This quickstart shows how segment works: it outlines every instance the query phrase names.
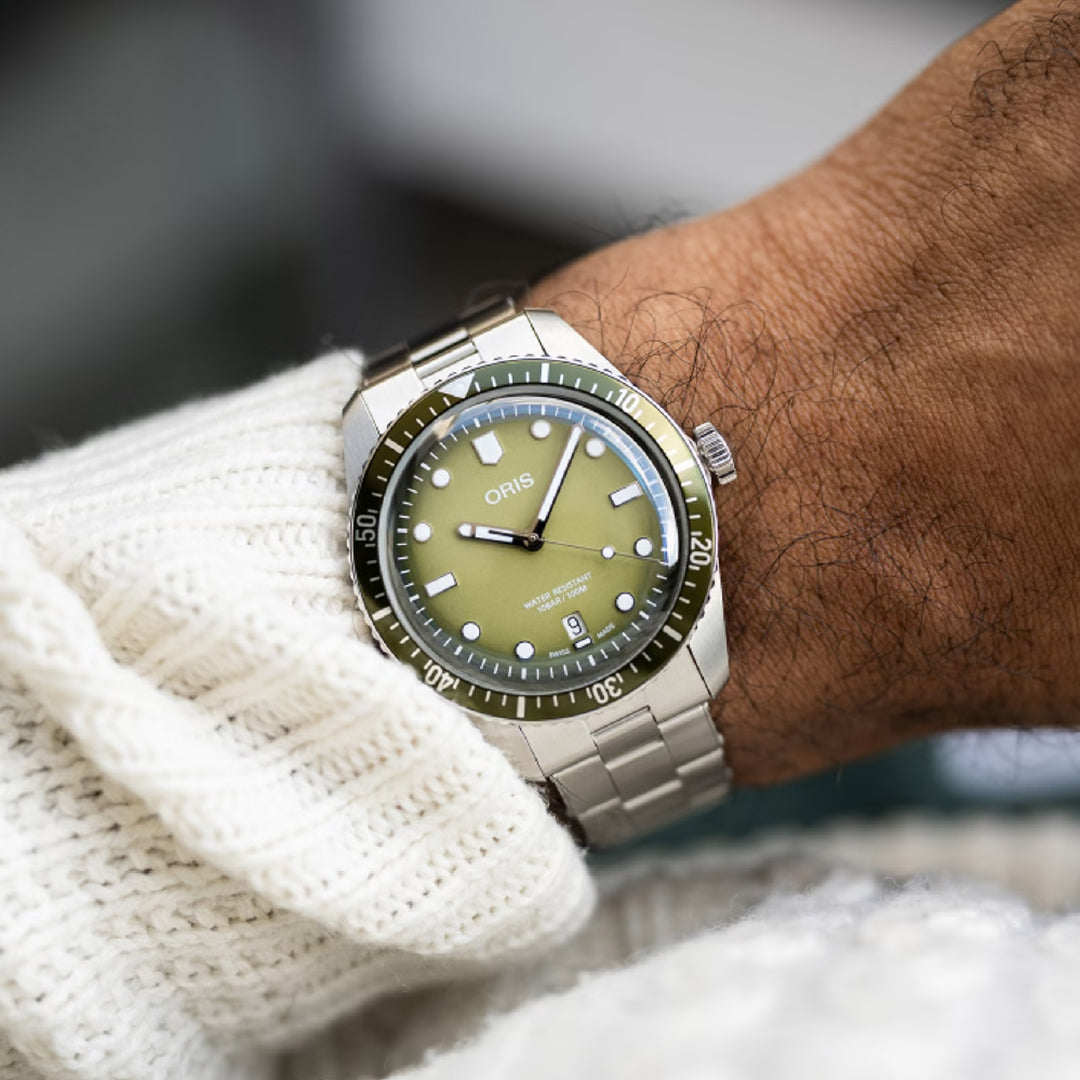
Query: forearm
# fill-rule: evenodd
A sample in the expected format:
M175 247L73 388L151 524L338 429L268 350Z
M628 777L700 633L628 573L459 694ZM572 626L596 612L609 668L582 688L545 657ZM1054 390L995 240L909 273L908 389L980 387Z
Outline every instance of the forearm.
M731 437L741 478L718 498L733 678L716 705L739 781L767 783L879 749L909 737L960 725L1069 723L1079 702L1076 533L1080 488L1080 317L1071 307L1080 285L1080 66L1065 46L1080 45L1080 13L1025 2L952 49L852 139L808 172L734 211L610 247L541 284L531 299L558 308L685 421L710 418Z

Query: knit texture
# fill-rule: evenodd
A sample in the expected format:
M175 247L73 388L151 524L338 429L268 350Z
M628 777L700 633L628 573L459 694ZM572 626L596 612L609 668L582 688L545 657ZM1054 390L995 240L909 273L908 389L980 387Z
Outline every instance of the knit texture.
M392 1074L396 1080L551 1080L625 1080L864 1080L869 1076L893 1080L1073 1080L1080 1052L1080 821L1062 818L1005 821L989 819L956 822L898 821L876 826L846 826L669 856L643 856L598 874L601 902L583 933L536 964L385 1001L369 1010L362 1023L342 1024L291 1057L287 1080L347 1080Z
M339 415L356 382L346 357L335 355L242 392L177 410L0 475L0 1077L128 1078L272 1076L275 1048L300 1040L386 992L485 971L563 940L587 917L593 894L579 854L536 797L460 713L356 635L344 542L347 529Z
M785 1080L797 1076L821 1080L907 1080L913 1076L928 1080L1075 1080L1080 1060L1080 1027L1075 1016L1080 995L1080 919L1038 919L1022 901L977 886L916 882L900 887L863 873L837 872L810 893L777 897L727 932L710 932L660 952L633 967L587 978L565 993L533 1001L505 1017L472 1046L400 1076L415 1080L474 1080L479 1076L535 1080L612 1076L625 1080Z

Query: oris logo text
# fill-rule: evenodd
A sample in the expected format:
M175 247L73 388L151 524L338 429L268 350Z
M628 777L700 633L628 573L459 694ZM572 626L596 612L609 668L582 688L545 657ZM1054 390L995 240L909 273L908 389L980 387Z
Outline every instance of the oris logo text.
M524 472L518 476L495 487L488 490L484 497L488 504L494 506L504 499L508 498L532 487L535 481L529 472Z

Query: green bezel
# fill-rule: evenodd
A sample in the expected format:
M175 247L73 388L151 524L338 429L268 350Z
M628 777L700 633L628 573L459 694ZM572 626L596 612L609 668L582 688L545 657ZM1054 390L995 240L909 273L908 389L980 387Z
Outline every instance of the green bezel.
M372 634L392 656L414 668L423 681L463 707L486 716L526 722L559 719L592 711L639 688L661 669L681 647L695 625L708 598L716 567L715 517L710 483L687 437L662 408L635 386L630 410L622 409L624 423L642 444L652 444L669 463L680 486L689 527L686 543L686 569L670 614L651 641L619 669L578 690L555 693L504 693L477 685L464 676L446 670L402 624L394 610L379 567L379 518L392 473L410 444L444 412L477 395L504 388L518 390L545 386L569 389L612 405L618 392L633 384L578 361L549 357L518 357L474 368L466 390L464 371L414 401L381 437L363 471L354 496L350 523L349 554L357 594Z

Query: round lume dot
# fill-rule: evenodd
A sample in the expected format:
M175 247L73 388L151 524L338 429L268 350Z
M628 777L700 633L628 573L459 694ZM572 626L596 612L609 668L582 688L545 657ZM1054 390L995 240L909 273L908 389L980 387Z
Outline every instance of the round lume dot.
M612 559L616 553L615 548L609 545L605 545L600 551L604 559Z
M433 532L431 525L426 522L418 522L413 529L413 538L418 542L422 543L430 540Z
M621 612L628 612L634 607L634 598L632 594L628 592L623 592L618 594L615 600L615 606Z
M605 444L599 439L594 437L589 439L586 443L585 447L585 451L588 456L595 459L600 457L605 452Z
M519 660L526 661L531 660L535 653L535 647L530 641L520 641L515 648L515 654Z
M650 556L653 552L653 542L644 536L634 542L634 551L637 556L644 558Z
M470 621L463 624L461 628L461 635L463 639L469 642L474 642L479 639L481 632L480 626L474 622Z
M449 485L451 478L450 472L444 468L438 468L432 474L431 482L434 487L442 489Z
M533 437L539 440L547 438L551 432L551 423L544 419L537 419L531 424L530 431Z

